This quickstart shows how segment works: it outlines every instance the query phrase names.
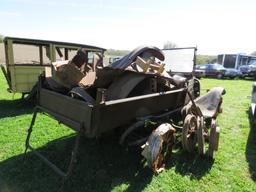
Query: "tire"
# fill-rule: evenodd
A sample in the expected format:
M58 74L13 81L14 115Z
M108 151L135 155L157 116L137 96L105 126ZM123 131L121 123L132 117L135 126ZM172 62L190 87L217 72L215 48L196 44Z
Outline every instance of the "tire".
M217 126L216 129L215 142L215 151L218 151L219 143L220 129L221 128Z
M217 77L218 79L222 79L223 77L223 75L222 74L218 74Z
M197 137L198 147L198 151L199 155L204 155L205 153L205 145L204 130L204 118L203 116L199 118L198 122Z
M192 152L194 151L196 143L196 136L197 124L197 120L195 116L191 114L188 114L185 119L182 131L182 143L183 149L191 153Z
M208 156L213 159L214 159L215 147L216 149L215 145L216 129L217 128L216 121L215 119L212 119L211 128L210 130L209 141Z

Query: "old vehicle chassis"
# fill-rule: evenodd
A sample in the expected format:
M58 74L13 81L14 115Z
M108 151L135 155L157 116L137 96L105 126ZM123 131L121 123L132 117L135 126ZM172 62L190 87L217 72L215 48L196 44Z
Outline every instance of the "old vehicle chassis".
M94 106L88 105L84 102L47 89L42 87L42 76L38 87L38 93L37 104L35 108L32 120L28 131L28 135L26 141L26 153L28 148L32 151L52 168L60 175L64 177L68 176L70 172L65 173L58 168L32 148L29 142L32 131L38 112L46 113L61 123L71 128L77 132L77 140L73 152L73 156L77 153L78 143L80 136L93 137L99 136L105 132L112 130L121 126L130 124L136 122L136 119L148 119L144 117L152 115L161 114L172 115L170 114L180 112L185 100L187 89L183 88L171 91L140 96L101 103ZM71 158L70 167L73 163L73 157ZM67 105L68 105L69 110L65 110ZM173 100L177 102L169 102Z
M54 170L60 175L66 178L70 175L78 149L80 137L82 136L94 138L115 129L119 129L123 131L119 142L123 144L128 135L139 127L145 127L146 121L158 121L159 127L155 128L147 135L135 142L143 147L142 155L146 158L149 164L156 173L160 170L163 160L162 150L164 142L171 148L175 140L175 130L182 132L182 142L183 148L189 152L192 152L197 142L200 156L205 154L204 141L206 134L210 137L210 144L209 146L210 156L213 157L213 152L217 150L219 132L216 127L216 119L217 115L220 110L221 101L221 96L224 92L224 88L216 88L210 91L204 96L198 98L199 86L199 82L192 76L186 74L187 78L171 76L164 76L160 74L125 70L127 63L134 61L145 63L135 53L139 55L146 50L163 54L154 48L141 48L129 55L122 61L109 68L105 68L98 70L98 74L110 75L108 76L97 76L104 79L101 83L112 78L113 82L106 90L111 90L109 100L101 99L92 103L86 98L83 100L58 92L52 90L45 85L46 79L44 75L40 75L37 91L37 103L27 136L25 154L29 148ZM61 123L69 127L77 132L77 136L70 163L67 173L65 173L32 148L29 142L38 111L46 113ZM153 85L167 81L159 87L163 89L168 80L176 86L169 85L167 90L160 91L153 86L154 92L142 93L136 95L128 94L133 92L140 83L148 83L147 78L154 83L149 86L151 90ZM205 125L205 118L212 120L210 135ZM173 118L178 117L182 120L182 125L176 125L172 123ZM134 85L126 84L127 79L140 79ZM102 88L97 88L97 97L101 92ZM119 92L128 92L125 94L120 96ZM119 74L118 77L113 78L114 74ZM154 145L157 140L159 145ZM94 82L94 87L98 84Z

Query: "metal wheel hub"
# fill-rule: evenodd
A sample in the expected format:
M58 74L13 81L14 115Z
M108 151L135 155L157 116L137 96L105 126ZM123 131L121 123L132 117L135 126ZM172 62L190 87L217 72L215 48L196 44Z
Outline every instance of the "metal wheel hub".
M173 144L174 144L175 140L175 130L170 124L166 123L159 125L156 130L154 130L143 147L142 155L146 158L147 161L149 166L152 167L153 171L156 173L158 173L163 170L165 158L171 153Z

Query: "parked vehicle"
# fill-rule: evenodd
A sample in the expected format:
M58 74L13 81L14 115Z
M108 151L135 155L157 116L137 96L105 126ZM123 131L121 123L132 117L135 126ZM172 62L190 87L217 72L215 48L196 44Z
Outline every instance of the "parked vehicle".
M197 65L196 68L198 70L203 70L205 73L205 77L223 78L229 78L233 79L241 76L241 72L238 70L231 68L226 68L222 66L224 65L216 64L203 64L201 65Z
M251 62L256 61L256 56L243 54L220 54L217 59L217 63L223 65L225 68L240 69L238 68L242 65L247 65Z
M240 78L241 76L241 71L236 69L230 68L225 68L225 72L224 77L231 78L229 79Z
M196 78L201 79L203 77L205 77L205 71L200 69L195 68L194 71L193 71Z
M251 62L247 65L243 65L239 67L241 68L239 68L241 72L242 77L251 77L256 78L256 61L252 61L254 62Z

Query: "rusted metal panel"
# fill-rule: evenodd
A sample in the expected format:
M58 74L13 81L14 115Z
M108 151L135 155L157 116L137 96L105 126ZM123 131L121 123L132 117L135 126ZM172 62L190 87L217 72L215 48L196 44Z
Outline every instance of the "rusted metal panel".
M110 130L129 123L136 120L136 118L155 114L163 112L165 110L171 109L175 109L183 105L185 97L185 93L186 93L185 89L180 89L161 93L157 93L140 96L122 99L110 101L108 101L95 107L93 110L94 111L93 118L93 127L97 129L93 131L96 135Z
M140 56L142 54L149 54L149 56L153 56L157 58L162 61L165 59L164 54L159 48L151 46L142 46L144 47L139 47L134 50L119 60L116 60L118 61L112 63L111 66L113 68L125 69L126 68L129 66L136 60L137 56Z
M39 102L39 106L40 106L59 115L78 123L83 124L84 129L86 136L90 136L91 129L92 107L85 102L75 99L72 98L62 94L42 88L40 90ZM65 120L63 123L70 126L72 129L73 127L74 126L68 124L71 124Z
M85 136L89 137L93 137L100 134L108 131L136 120L136 118L158 113L168 109L174 109L179 107L183 105L183 101L185 97L185 89L181 89L167 92L163 93L158 93L129 98L110 101L93 106L89 106L86 102L82 101L42 88L40 91L40 98L39 105L46 109L64 117L65 117L81 124L83 124L85 132ZM67 125L72 126L69 122L62 122Z
M145 76L139 74L133 73L128 73L121 76L114 81L107 90L106 93L107 100L112 100L117 99L126 98L135 86L140 82L146 78Z

